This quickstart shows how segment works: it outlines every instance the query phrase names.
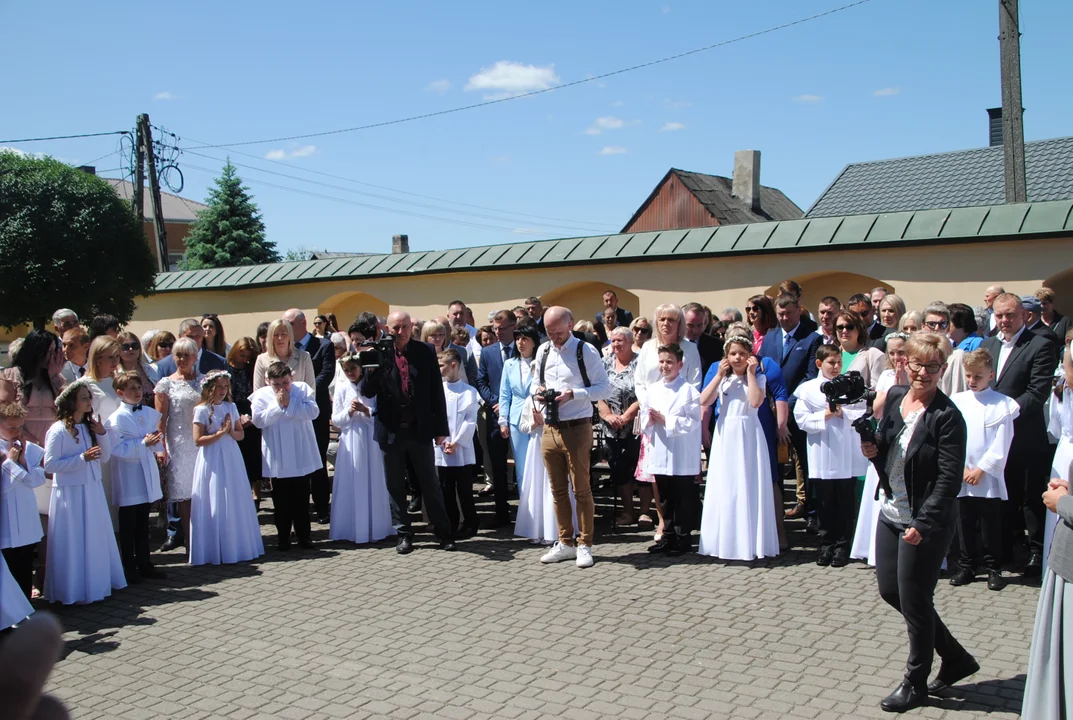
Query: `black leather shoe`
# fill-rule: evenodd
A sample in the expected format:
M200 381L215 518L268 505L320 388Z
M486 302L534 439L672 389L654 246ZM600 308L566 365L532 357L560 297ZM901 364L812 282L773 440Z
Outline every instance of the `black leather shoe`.
M446 551L454 551L457 549L454 541L444 541L440 543L440 549Z
M927 693L914 687L904 680L896 690L886 697L880 704L881 709L887 712L901 713L927 705Z
M688 553L692 551L692 541L690 536L675 536L667 554L671 556L680 556Z
M142 583L142 578L138 571L132 567L130 568L124 568L124 575L128 586Z
M412 498L407 507L407 513L420 513L422 509L422 500L420 496L416 496Z
M980 667L977 661L971 655L967 654L956 662L943 662L935 679L927 687L928 693L935 694L955 685L979 671Z
M313 548L313 544L310 538L301 538L297 540L297 544L300 548L305 549L309 549Z
M999 570L990 570L988 574L987 586L989 590L995 591L999 591L1005 588L1007 584L1007 582Z
M167 574L152 565L146 567L139 570L140 576L145 579L165 579Z
M169 552L179 548L182 544L177 538L177 536L169 536L159 549L158 552Z
M955 572L950 579L950 585L957 587L973 583L975 580L975 573L970 569L961 567Z
M817 534L819 530L819 525L818 518L814 515L807 516L805 528L807 534Z
M816 561L816 565L825 567L831 565L833 561L833 549L829 548L822 548Z
M289 551L291 544L289 540L282 540L277 542L277 550L284 552Z
M1023 575L1026 578L1037 578L1042 576L1042 554L1038 552L1031 552L1028 563L1025 568Z
M317 515L317 523L323 525L330 524L330 513L322 513Z
M396 547L397 554L403 555L411 553L413 549L412 539L408 536L399 536Z
M673 539L671 535L665 533L656 543L648 547L647 552L655 554L661 554L669 552L672 546L672 541Z
M845 567L849 562L849 556L848 551L842 548L840 548L835 550L831 562L831 567Z

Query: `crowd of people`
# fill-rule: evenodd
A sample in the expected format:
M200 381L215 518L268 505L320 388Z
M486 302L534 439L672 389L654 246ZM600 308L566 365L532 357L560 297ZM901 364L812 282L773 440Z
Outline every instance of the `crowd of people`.
M856 559L875 565L880 595L905 617L911 643L905 681L881 706L901 712L977 671L979 666L937 617L931 597L952 546L951 585L964 586L984 574L988 589L1001 591L1011 570L1043 585L1024 706L1036 717L1062 717L1071 682L1061 667L1073 661L1073 647L1056 629L1073 608L1073 502L1067 494L1073 450L1073 332L1046 287L1025 298L988 287L982 307L935 302L916 312L883 287L847 298L823 297L809 313L796 282L786 281L773 296L757 295L717 315L699 303L659 305L649 317L633 316L609 289L594 319L577 319L567 307L544 307L539 298L491 313L480 327L464 301L451 302L443 316L419 320L400 310L383 317L361 312L344 331L333 314L316 315L311 332L303 311L293 308L230 344L215 313L136 337L108 315L84 323L67 308L11 346L11 366L0 375L2 624L9 627L32 612L31 598L63 603L95 602L130 584L162 577L149 546L152 511L167 522L167 539L158 553L183 549L190 564L249 562L265 553L257 517L265 490L270 487L278 551L312 546L311 523L327 524L329 538L367 544L393 536L399 555L414 551L412 517L423 511L442 550L481 531L474 488L494 502L486 527L514 526L515 534L548 547L540 562L592 567L595 530L591 469L605 459L616 500L615 524L653 532L648 552L676 557L691 552L733 562L775 557L789 547L786 519L799 519L820 538L815 564L836 569ZM784 504L784 467L795 487L791 506ZM943 660L936 680L928 683L934 652Z

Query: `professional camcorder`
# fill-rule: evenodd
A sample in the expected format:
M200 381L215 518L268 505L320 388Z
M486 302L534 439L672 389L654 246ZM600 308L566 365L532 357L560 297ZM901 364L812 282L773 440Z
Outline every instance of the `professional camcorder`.
M853 404L864 401L866 405L865 414L853 422L852 426L860 436L862 441L872 444L876 442L872 421L873 413L873 403L876 397L876 392L868 388L859 371L849 371L821 384L820 388L827 400L832 413L840 406ZM893 497L886 471L873 459L872 461L879 477L876 499L878 499L878 493L881 489L888 497Z
M543 403L544 409L544 418L547 425L554 426L559 424L559 412L558 399L561 394L560 391L553 389L547 389L535 396Z
M378 340L367 342L358 347L357 358L359 364L363 371L372 369L376 369L389 364L394 354L394 346L395 340L394 336L388 335Z

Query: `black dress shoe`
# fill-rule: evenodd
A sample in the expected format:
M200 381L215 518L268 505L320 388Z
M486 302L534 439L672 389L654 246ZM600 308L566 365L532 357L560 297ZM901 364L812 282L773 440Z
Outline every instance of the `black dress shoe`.
M904 680L895 691L880 702L881 709L887 712L903 713L910 710L924 706L927 702L927 692L915 688Z
M999 591L1005 588L1008 582L1003 577L1000 570L990 570L988 574L987 586L989 590L995 591Z
M413 549L412 539L408 536L399 536L396 547L397 554L403 555L411 553Z
M300 548L305 549L309 549L313 548L313 544L310 538L301 538L297 540L297 544Z
M963 680L979 671L980 667L977 661L967 653L961 659L955 662L943 662L935 680L928 684L927 689L928 693L935 694L955 685Z
M805 529L807 534L817 534L819 530L819 524L818 519L816 515L811 515L807 517L806 522Z
M291 544L289 540L282 540L277 542L277 550L285 552L290 550Z
M975 581L975 574L971 569L962 567L957 570L950 579L950 585L957 587L969 584Z
M833 557L834 553L832 548L827 547L821 549L820 553L816 561L816 565L825 567L831 565L833 561Z
M470 526L464 525L459 530L457 534L457 539L466 539L474 537L478 534L478 530L477 526Z
M158 552L170 552L182 546L182 542L177 539L177 536L169 536L159 549Z
M136 569L132 568L128 569L124 568L124 575L128 586L142 583L142 578Z
M145 579L165 579L167 574L152 565L146 567L139 570L140 576Z
M1024 570L1023 576L1027 578L1037 578L1042 576L1042 554L1038 552L1031 552L1028 562Z
M831 567L835 567L837 568L846 566L849 562L849 556L848 551L843 548L837 548L834 552L831 562Z
M416 496L412 498L407 507L407 513L420 513L422 509L422 500L420 496Z
M673 543L673 538L669 533L664 533L660 540L647 548L647 552L654 554L661 554L669 552Z
M692 551L692 542L690 536L674 536L671 546L666 553L671 556L680 556L688 553Z
M454 551L457 549L454 541L441 541L440 544L440 549L446 551Z
M317 523L323 525L330 524L330 513L322 513L317 515Z

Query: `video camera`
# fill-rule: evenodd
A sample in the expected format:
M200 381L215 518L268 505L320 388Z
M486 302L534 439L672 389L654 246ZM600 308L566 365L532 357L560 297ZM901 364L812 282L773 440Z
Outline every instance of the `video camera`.
M363 371L379 368L389 364L394 355L394 346L395 340L394 336L386 335L380 339L367 341L358 347L357 353L357 360Z
M555 426L559 424L559 412L558 399L561 394L560 391L553 389L546 389L535 396L543 403L545 423L550 426Z
M867 386L859 371L849 371L821 384L820 388L827 400L831 411L835 411L839 406L865 402L866 408L865 414L853 422L852 426L857 432L864 443L876 444L875 433L872 425L873 403L877 394ZM873 458L872 462L879 477L876 500L880 489L892 499L893 493L885 470Z

